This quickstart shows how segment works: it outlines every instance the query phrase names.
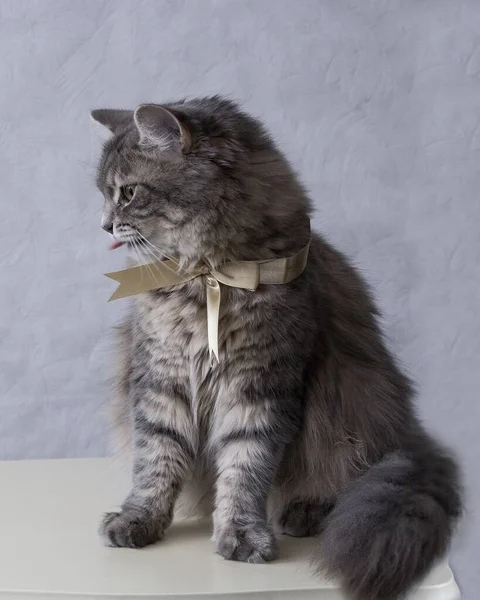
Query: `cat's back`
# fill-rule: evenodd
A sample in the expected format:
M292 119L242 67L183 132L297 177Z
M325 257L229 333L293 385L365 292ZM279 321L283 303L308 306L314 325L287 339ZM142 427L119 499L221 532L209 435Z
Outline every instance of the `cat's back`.
M312 237L309 256L309 261L306 273L310 284L309 288L317 306L328 316L328 320L336 319L360 322L374 326L376 316L378 312L368 285L361 273L359 267L355 266L353 260L337 249L321 235L315 233Z

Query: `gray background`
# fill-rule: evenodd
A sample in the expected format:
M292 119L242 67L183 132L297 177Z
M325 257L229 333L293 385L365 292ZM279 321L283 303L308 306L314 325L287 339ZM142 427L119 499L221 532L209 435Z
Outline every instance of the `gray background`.
M480 5L478 1L217 0L201 1L1 0L0 43L0 269L0 457L5 459L103 455L106 451L106 421L102 413L107 393L109 329L123 309L122 303L106 305L112 285L101 273L121 266L123 256L106 252L107 236L100 231L101 198L93 183L95 161L101 147L101 134L87 116L90 107L134 107L138 103L220 92L235 96L266 122L302 176L318 208L315 224L354 259L376 291L390 341L419 386L419 411L431 427L456 449L464 466L469 493L467 518L453 550L453 563L467 600L477 599L480 516L478 512L480 447L478 387L480 380L479 270L480 256Z

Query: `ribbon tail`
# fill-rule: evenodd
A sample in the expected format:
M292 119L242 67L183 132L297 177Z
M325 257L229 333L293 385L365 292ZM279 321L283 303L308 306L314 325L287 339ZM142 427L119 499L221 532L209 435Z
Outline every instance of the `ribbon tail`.
M119 285L110 298L109 302L117 299L139 294L145 292L185 283L200 275L200 272L189 272L182 270L175 271L174 266L176 264L171 261L155 262L143 265L140 265L119 271L105 274L109 279L116 281Z
M121 288L120 284L113 293L108 300L108 302L110 302L117 299L125 297L122 290L119 288Z
M122 286L121 276L116 272L112 272L114 273L106 273L105 276L114 281L118 284L117 287L109 299L108 302L124 297Z
M212 362L214 357L219 364L219 343L218 339L219 323L221 297L220 284L214 277L208 276L206 280L207 317L208 341L210 355L210 359Z

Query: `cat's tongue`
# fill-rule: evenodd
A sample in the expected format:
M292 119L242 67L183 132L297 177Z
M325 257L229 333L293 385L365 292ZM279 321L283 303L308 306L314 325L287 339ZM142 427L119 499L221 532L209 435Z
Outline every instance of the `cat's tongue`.
M124 242L118 241L119 240L114 240L109 247L109 250L114 250L118 248L123 245Z

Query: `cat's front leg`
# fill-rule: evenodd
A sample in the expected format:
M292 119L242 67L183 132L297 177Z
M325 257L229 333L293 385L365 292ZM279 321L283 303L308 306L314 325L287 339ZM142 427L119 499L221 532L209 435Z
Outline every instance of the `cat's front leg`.
M131 491L118 513L107 513L100 527L100 534L108 546L139 548L155 542L162 538L165 531L172 521L174 505L186 476L191 468L196 449L196 435L186 386L177 379L164 378L149 385L133 390L134 415L134 428L133 483Z
M275 535L267 516L267 501L285 446L292 438L299 425L299 408L301 404L296 397L297 382L295 377L274 368L268 372L258 367L247 374L244 370L241 377L230 379L229 394L218 400L213 428L217 475L214 517L214 537L218 553L228 559L254 563L266 562L275 559L277 547Z

